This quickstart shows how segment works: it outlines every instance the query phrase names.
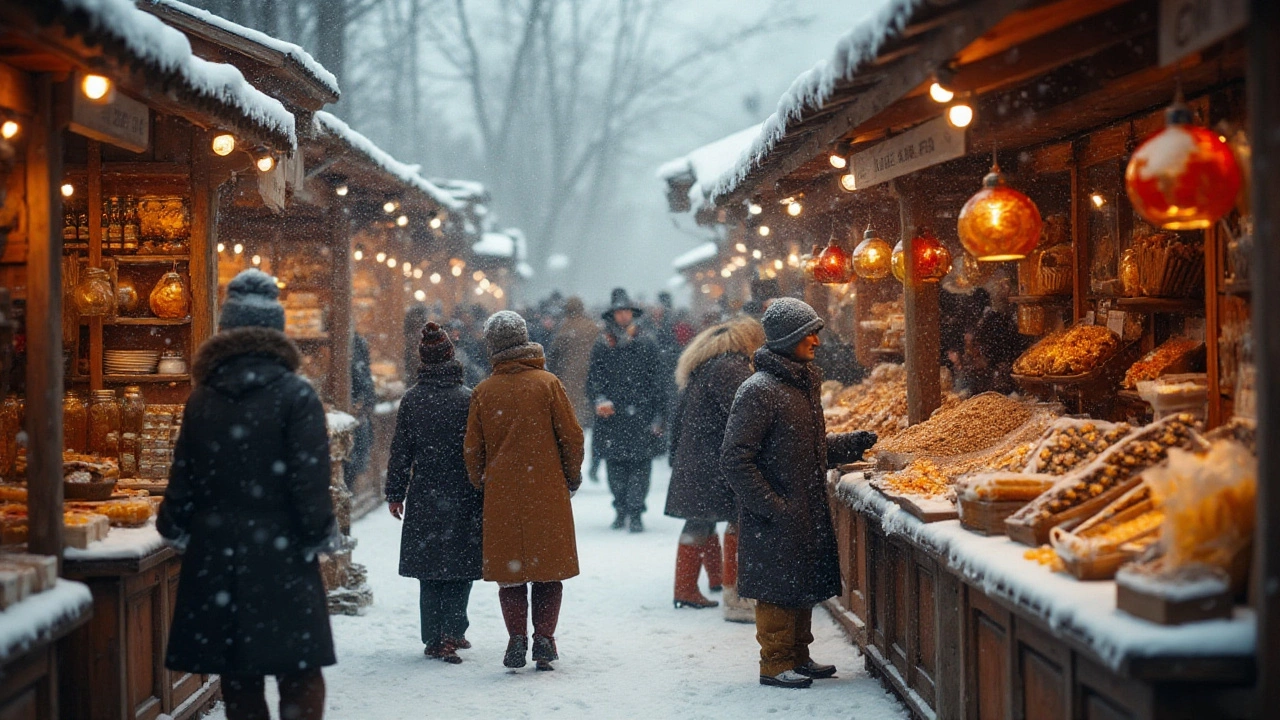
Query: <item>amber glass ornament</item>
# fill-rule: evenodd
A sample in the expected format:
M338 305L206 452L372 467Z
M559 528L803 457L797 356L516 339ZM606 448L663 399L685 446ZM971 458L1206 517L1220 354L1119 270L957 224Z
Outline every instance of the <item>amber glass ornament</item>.
M811 252L800 257L801 269L804 276L810 280L814 280L817 263L822 251L822 247L818 245L814 245Z
M1242 174L1232 149L1217 132L1193 124L1190 110L1178 100L1166 112L1166 127L1145 140L1133 154L1125 172L1126 190L1135 210L1144 218L1158 227L1173 230L1192 230L1208 228L1234 207L1241 187Z
M1039 243L1043 222L1038 208L1030 198L1007 185L998 165L994 164L983 180L983 187L965 203L959 214L958 231L964 249L982 263L1024 259Z
M117 307L120 312L131 313L137 310L141 302L141 298L139 293L133 280L127 277L117 277L115 293Z
M952 260L951 253L929 229L925 228L912 241L915 273L916 278L922 282L936 282L946 276L952 268ZM906 269L904 245L901 241L893 249L891 264L894 276L901 282L906 283Z
M828 244L817 257L813 272L814 281L825 284L846 284L853 278L854 272L852 254L836 243L836 239L833 235Z
M879 280L888 276L891 272L892 250L888 243L875 235L869 226L864 233L864 238L855 249L853 255L853 267L858 277L869 280Z
M115 296L108 273L102 268L90 267L85 270L82 278L73 291L73 298L75 306L81 316L105 316L115 314Z
M172 271L165 274L153 289L149 297L150 308L156 317L166 319L179 319L184 318L188 315L190 306L190 296L186 286L180 274Z

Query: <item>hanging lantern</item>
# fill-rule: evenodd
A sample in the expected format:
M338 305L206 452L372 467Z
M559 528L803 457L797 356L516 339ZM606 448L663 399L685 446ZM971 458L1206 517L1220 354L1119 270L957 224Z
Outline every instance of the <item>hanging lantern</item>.
M1190 109L1182 103L1180 95L1166 111L1166 126L1143 142L1132 156L1125 172L1126 190L1135 210L1146 220L1164 229L1177 230L1205 229L1229 212L1236 203L1241 184L1241 170L1230 147L1215 131L1193 124Z
M822 251L822 247L818 245L813 245L811 253L801 255L800 260L801 269L804 276L810 280L814 280L817 263Z
M919 282L935 282L940 280L950 272L952 265L951 253L933 234L928 228L923 228L912 241L915 275ZM893 250L891 260L892 273L903 284L907 283L906 261L903 242L899 241Z
M869 225L864 233L864 238L855 249L853 255L853 266L858 277L870 280L879 280L888 276L891 271L891 262L892 250L886 241L876 236Z
M852 257L848 251L836 243L836 238L833 233L828 244L817 257L813 272L814 281L825 284L846 284L852 279L854 272Z
M188 315L190 306L190 295L180 274L174 271L170 271L164 275L154 287L149 296L149 306L156 317L166 319L179 319L184 318Z
M967 201L959 213L958 230L963 247L980 262L992 262L1024 259L1039 243L1043 223L1037 206L1025 195L1007 185L997 163L993 162L990 173L985 176L982 188Z

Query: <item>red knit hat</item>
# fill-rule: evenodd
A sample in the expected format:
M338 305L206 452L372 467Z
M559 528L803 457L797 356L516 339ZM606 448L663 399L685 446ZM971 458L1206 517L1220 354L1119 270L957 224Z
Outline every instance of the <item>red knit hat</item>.
M420 358L424 364L428 365L446 363L454 358L454 347L447 333L441 326L434 322L428 322L424 328L418 350Z

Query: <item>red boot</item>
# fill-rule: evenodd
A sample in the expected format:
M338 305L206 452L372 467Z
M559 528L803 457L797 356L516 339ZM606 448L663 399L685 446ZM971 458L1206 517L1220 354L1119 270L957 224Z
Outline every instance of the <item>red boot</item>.
M724 583L723 576L723 557L718 534L713 532L705 541L702 546L702 563L706 570L708 578L709 589L713 592L721 591Z
M686 607L699 609L704 608L717 607L719 603L703 596L698 589L697 583L702 564L703 546L679 544L677 556L674 598L674 607L679 608Z

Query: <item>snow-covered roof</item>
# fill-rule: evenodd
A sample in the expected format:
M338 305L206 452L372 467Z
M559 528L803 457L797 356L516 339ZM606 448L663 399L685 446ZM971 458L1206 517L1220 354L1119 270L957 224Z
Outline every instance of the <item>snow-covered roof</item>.
M177 0L142 0L153 4L173 9L219 29L279 52L295 62L311 76L335 95L340 94L337 78L300 46L271 36L254 29L243 26L202 9Z
M472 246L472 251L478 255L493 257L514 258L516 250L515 239L505 233L493 232L486 232L481 235L481 239Z
M476 181L451 178L438 178L432 177L430 181L447 192L459 201L473 203L485 203L489 201L490 197L488 190L484 184Z
M313 125L317 134L327 134L338 139L367 158L399 181L424 193L438 204L451 210L459 210L463 206L453 196L418 174L417 170L418 166L408 165L397 160L379 147L365 136L351 128L346 122L326 111L317 111L313 117Z
M113 44L122 47L129 57L120 58L130 65L142 65L149 82L153 78L163 84L164 75L176 79L185 91L222 107L223 112L209 112L217 119L233 125L238 121L248 121L267 137L275 139L291 150L296 147L295 117L278 101L253 87L237 68L226 64L210 62L194 55L188 40L180 31L168 26L154 16L138 9L131 0L49 0L66 13L78 15L78 22L67 23L67 27L84 27L111 52ZM56 6L54 14L41 16L58 20ZM239 117L227 117L227 111L235 112Z
M692 210L696 213L702 207L713 184L727 171L739 163L760 133L763 124L756 124L696 149L685 155L667 162L659 167L656 174L659 179L668 181L687 173L691 175L694 181L688 192Z
M708 241L680 255L673 260L672 265L677 272L682 271L713 258L719 253L716 242Z
M838 82L850 79L874 58L884 42L902 31L916 9L926 4L925 0L874 0L881 5L871 16L839 40L831 57L819 63L797 78L779 100L775 112L764 122L759 134L738 160L715 179L703 179L709 188L708 194L712 199L731 193L770 153L793 125L801 120L805 113L820 108L833 93Z

